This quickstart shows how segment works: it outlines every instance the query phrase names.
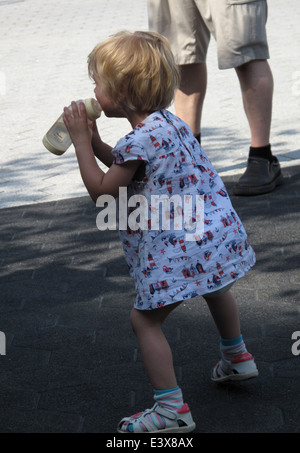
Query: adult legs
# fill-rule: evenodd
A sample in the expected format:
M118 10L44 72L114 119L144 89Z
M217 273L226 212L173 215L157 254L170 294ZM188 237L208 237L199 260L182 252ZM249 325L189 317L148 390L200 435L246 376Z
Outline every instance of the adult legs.
M249 154L248 164L245 172L242 176L233 190L236 195L253 195L267 193L272 191L283 182L280 166L277 158L272 155L270 140L270 133L272 114L273 84L273 76L267 60L254 60L235 68L239 79L245 113L248 120L251 136L251 144Z
M236 68L236 72L238 76L240 84L244 108L249 124L251 135L251 147L264 147L270 144L270 132L272 113L273 83L273 78L271 70L267 61L265 60L254 60Z
M179 88L176 92L174 102L177 117L178 116L182 119L191 127L192 131L195 136L201 133L201 121L203 104L206 92L207 82L207 72L206 63L194 63L192 64L184 65L180 66L181 72L181 83Z

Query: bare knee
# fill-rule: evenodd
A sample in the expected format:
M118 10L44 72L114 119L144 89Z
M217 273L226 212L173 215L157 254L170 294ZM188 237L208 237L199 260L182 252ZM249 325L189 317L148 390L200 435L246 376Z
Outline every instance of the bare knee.
M147 329L160 328L162 324L168 316L181 302L176 302L176 303L169 305L165 307L159 308L152 310L139 310L134 308L131 310L130 319L131 325L134 332L136 335L139 332Z
M130 320L133 331L137 337L141 333L145 332L146 330L155 328L160 327L163 321L164 317L162 316L164 313L162 309L152 310L140 310L133 308L130 315Z

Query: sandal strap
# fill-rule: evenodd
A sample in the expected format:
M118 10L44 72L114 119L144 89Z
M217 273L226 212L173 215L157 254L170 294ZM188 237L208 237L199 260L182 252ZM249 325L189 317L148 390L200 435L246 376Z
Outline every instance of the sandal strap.
M167 418L171 420L176 420L177 417L175 412L164 407L156 403L156 404L152 409L151 411L154 411L160 415Z
M160 424L162 430L168 423L168 419L172 424L177 418L176 413L163 407L156 403L151 409L147 409L142 412L129 417L125 417L120 421L119 426L120 429L125 425L131 424L133 428L133 433L142 433L146 431L142 428L142 424L148 432L152 432L154 427L154 431L158 429L149 415L150 415L154 412L159 416L158 421ZM160 418L163 417L163 420Z

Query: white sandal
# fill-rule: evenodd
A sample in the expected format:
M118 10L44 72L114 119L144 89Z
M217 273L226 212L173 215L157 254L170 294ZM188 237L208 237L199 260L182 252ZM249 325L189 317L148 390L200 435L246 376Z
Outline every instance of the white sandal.
M258 371L254 360L252 355L248 352L246 352L229 361L222 358L213 369L211 379L216 382L224 382L229 380L233 381L250 379L258 376Z
M156 403L152 408L136 414L130 417L126 417L121 420L118 426L117 431L120 433L165 433L187 433L193 431L196 425L193 420L189 407L186 403L176 411L170 410L163 407ZM151 414L155 413L155 417L157 424L155 424L151 415Z

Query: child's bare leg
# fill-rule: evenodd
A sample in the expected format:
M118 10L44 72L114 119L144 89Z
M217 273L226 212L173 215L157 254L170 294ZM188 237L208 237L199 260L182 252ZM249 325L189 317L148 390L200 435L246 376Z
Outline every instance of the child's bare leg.
M222 359L214 368L212 374L212 380L219 382L223 382L229 380L242 380L257 376L258 371L252 355L247 350L241 334L239 316L237 304L234 297L229 290L223 294L220 294L204 296L220 334L220 348Z
M172 352L165 336L161 329L161 325L169 314L179 303L153 310L142 310L132 309L131 316L131 323L138 340L144 364L153 388L159 390L171 389L177 387L177 382L174 370Z
M240 323L238 309L236 301L230 290L225 293L214 297L209 296L207 297L204 296L221 337L224 339L232 339L237 337L241 335L240 328Z
M121 420L118 426L118 432L136 433L141 432L151 432L161 430L161 432L189 432L194 430L195 424L192 418L188 405L184 403L181 389L178 387L173 365L172 353L166 338L161 329L161 325L169 314L180 302L165 307L152 310L142 310L132 309L131 316L131 323L138 340L145 367L153 387L155 404L151 410L147 410L130 417L126 417Z

